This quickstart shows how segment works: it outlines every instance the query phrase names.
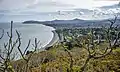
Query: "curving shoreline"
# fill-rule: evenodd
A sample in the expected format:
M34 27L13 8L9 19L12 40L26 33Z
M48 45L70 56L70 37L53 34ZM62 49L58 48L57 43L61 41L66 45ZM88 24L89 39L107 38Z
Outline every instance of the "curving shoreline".
M56 30L54 27L42 24L42 25L50 27L54 28L53 29L52 31L53 35L52 39L51 39L49 43L48 41L48 44L43 47L42 47L38 49L37 48L37 52L39 52L44 51L50 49L48 48L52 46L59 41L59 37L55 30Z
M53 37L51 41L50 40L49 44L46 45L45 48L53 46L57 41L58 43L59 38L58 35L55 30L51 31L53 32Z
M46 46L39 49L39 53L41 51L45 51L46 50L50 47L52 46L59 41L59 39L58 35L54 29L52 32L53 34L53 38L52 39Z

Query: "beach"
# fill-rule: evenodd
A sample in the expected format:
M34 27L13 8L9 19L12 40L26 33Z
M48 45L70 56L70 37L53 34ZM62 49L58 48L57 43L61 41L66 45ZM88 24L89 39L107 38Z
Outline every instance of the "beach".
M53 32L53 37L49 44L44 47L49 47L53 46L56 42L58 42L59 39L58 35L55 30L51 31Z
M53 32L53 37L51 41L44 47L39 49L39 52L42 51L46 50L50 47L56 44L59 40L58 34L57 34L55 30L51 31Z
M25 49L27 44L28 44L28 41L31 40L31 44L30 43L28 50L26 51L33 51L33 46L32 44L34 44L34 39L37 38L40 43L38 45L37 51L35 52L39 52L39 48L41 50L45 50L45 48L51 46L58 40L57 35L53 30L56 30L52 27L41 24L26 24L18 23L14 23L13 26L13 36L14 38L12 39L16 40L17 38L17 34L16 36L15 30L19 31L19 32L21 36L21 44L20 48L23 53ZM7 35L8 34L4 34L4 36L0 41L0 48L1 46L0 50L3 52L5 48L4 47L4 43L8 42L8 38L9 39ZM5 33L8 32L9 32L10 28L10 23L0 23L0 28L3 28ZM19 56L20 54L17 48L14 48L13 53L16 53L17 54L16 59L17 59L21 58Z

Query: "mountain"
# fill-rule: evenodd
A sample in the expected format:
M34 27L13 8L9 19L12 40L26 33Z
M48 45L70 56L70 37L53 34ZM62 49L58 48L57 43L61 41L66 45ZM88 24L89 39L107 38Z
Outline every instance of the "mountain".
M25 21L23 22L24 24L27 23L33 23L42 24L40 23L45 24L77 24L82 23L87 21L79 19L75 18L77 19L69 20L59 20L47 21L32 21L34 20L29 21Z
M44 23L39 21L29 20L31 21L24 21L23 24L29 24L38 23L36 24Z
M24 21L23 24L34 24L32 23L42 24L54 27L69 27L67 28L72 27L89 27L87 26L96 27L106 26L110 25L110 21L109 23L108 19L104 20L85 20L77 19L78 18L71 20L59 20L45 21L31 21L33 20L29 21ZM120 19L117 19L115 25L119 25L120 27ZM112 20L114 19L109 19Z

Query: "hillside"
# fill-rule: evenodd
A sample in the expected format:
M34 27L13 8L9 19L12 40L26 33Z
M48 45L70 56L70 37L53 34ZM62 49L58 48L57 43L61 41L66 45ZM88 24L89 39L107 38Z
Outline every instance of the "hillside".
M54 27L56 28L56 27L60 28L58 27L69 27L67 28L72 27L89 27L87 26L94 27L100 27L106 25L104 26L109 26L110 21L109 23L108 19L104 20L84 20L78 19L74 19L72 20L59 20L45 21L33 21L35 20L28 21L24 21L23 24L31 24L35 23L38 24L42 24ZM120 19L117 19L115 25L120 25ZM110 20L112 20L111 18Z

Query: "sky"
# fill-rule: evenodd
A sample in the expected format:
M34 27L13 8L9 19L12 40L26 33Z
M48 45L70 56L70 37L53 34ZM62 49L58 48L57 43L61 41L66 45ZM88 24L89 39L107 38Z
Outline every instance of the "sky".
M10 21L12 20L16 21L33 20L49 20L53 19L51 20L58 19L70 19L77 18L81 16L81 19L85 18L86 19L96 19L98 18L93 18L93 13L91 12L79 12L79 9L88 9L87 10L88 11L95 8L106 6L114 6L114 5L119 3L120 1L120 0L0 0L0 22L5 21ZM105 17L100 17L101 14L104 14L108 18L110 14L109 12L114 11L116 11L116 9L112 9L111 11L111 9L105 10L104 11L99 9L97 9L97 13L96 13L99 19L100 18L107 18ZM82 13L83 15L79 14ZM78 11L75 10L77 9ZM66 12L63 11L68 11ZM83 10L85 11L87 11L85 10ZM120 11L120 8L119 9ZM69 11L71 12L68 12ZM73 11L75 12L72 12Z
M88 8L86 9L90 8L103 6L110 5L118 3L118 0L0 0L0 10L22 10L29 9L27 10L33 9L37 11L41 11L39 10L44 11L48 11L46 10L51 11L48 9L54 10L65 9L69 8L67 9L72 8Z

